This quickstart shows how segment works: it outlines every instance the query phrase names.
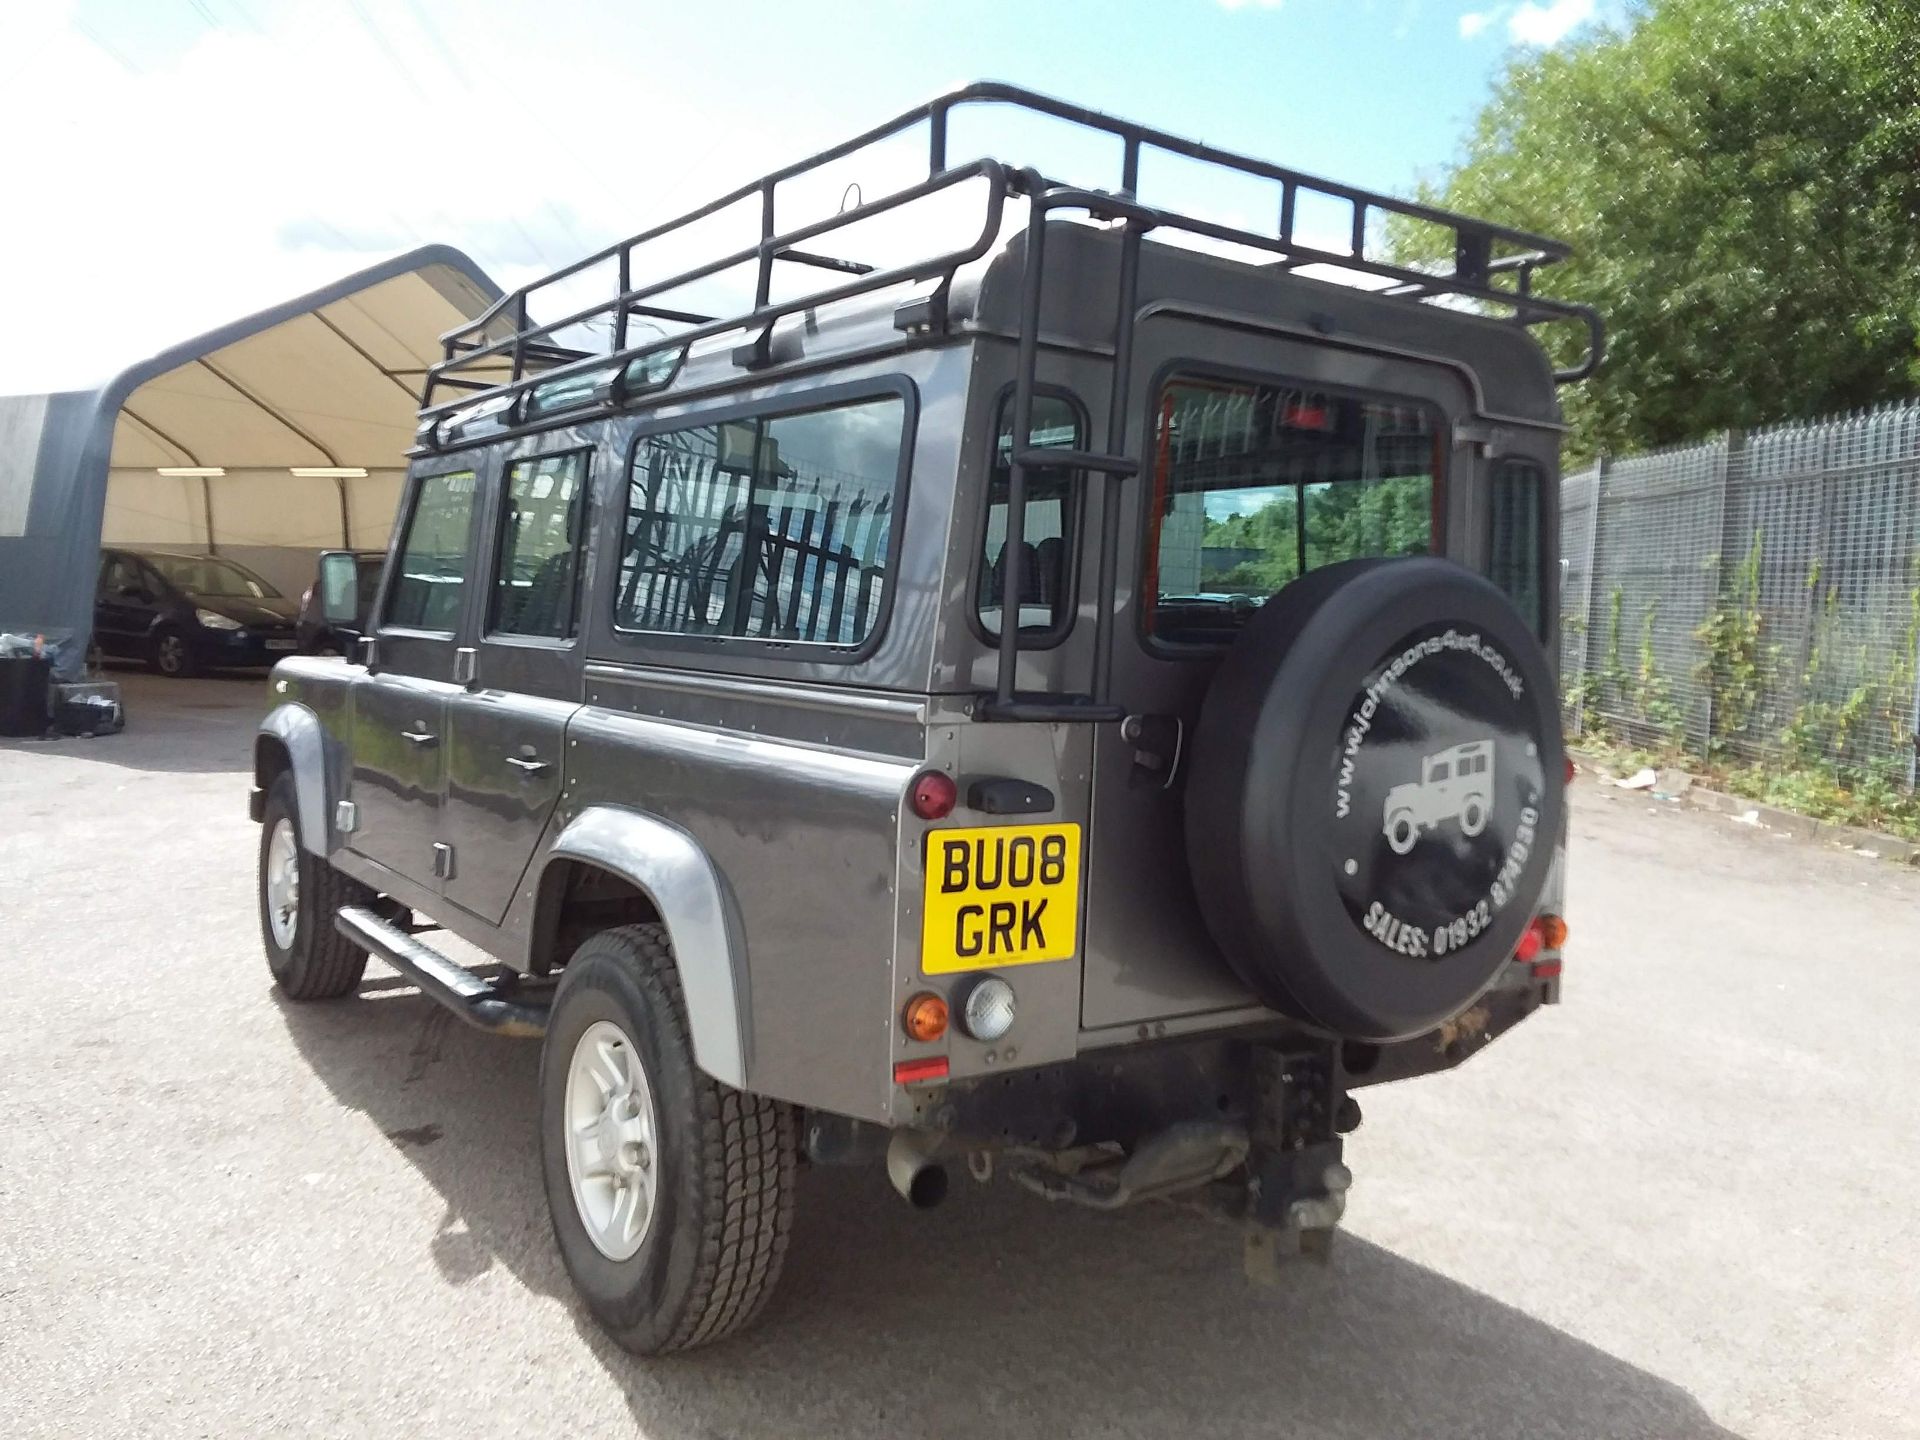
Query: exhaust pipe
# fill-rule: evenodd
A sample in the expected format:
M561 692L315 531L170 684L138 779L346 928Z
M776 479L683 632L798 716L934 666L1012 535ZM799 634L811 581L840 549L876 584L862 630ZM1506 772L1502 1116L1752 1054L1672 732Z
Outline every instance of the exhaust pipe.
M887 1151L887 1172L893 1187L916 1209L931 1209L945 1198L948 1188L948 1176L945 1167L931 1158L941 1139L939 1135L920 1130L900 1129L893 1132Z

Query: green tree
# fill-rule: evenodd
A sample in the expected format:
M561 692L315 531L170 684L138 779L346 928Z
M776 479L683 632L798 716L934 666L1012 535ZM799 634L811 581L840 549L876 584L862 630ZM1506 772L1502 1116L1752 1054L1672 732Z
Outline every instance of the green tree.
M1596 304L1610 330L1608 361L1598 376L1564 395L1576 454L1642 448L1742 426L1870 404L1920 387L1920 4L1912 0L1643 0L1624 28L1508 63L1455 168L1422 191L1428 201L1570 240L1577 257L1540 275L1540 292ZM1390 243L1404 259L1444 263L1433 232L1402 223L1389 232Z

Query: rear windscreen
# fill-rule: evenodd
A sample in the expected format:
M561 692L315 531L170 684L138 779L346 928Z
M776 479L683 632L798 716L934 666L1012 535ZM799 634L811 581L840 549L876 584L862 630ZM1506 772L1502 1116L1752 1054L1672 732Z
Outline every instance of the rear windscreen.
M1271 594L1307 570L1348 558L1433 553L1437 546L1442 416L1429 406L1336 393L1285 380L1251 382L1175 373L1161 389L1156 412L1154 487L1147 548L1145 630L1150 639L1175 646L1222 645Z

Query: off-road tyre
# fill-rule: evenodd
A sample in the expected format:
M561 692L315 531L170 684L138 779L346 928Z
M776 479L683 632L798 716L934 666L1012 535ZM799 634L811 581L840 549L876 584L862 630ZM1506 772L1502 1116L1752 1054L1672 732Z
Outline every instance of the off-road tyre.
M789 1241L797 1159L795 1123L790 1107L724 1086L697 1070L678 969L664 926L636 923L588 936L570 958L556 992L541 1060L539 1132L543 1174L556 1241L570 1276L593 1316L621 1346L639 1355L658 1355L714 1342L743 1328L761 1312L775 1287ZM652 1217L636 1252L624 1260L610 1259L591 1239L576 1201L567 1158L567 1080L575 1049L596 1021L612 1022L636 1048L656 1105L658 1175Z
M301 1001L338 998L357 989L369 958L336 930L333 917L342 906L371 904L376 897L372 890L348 877L306 848L300 826L294 779L290 771L279 774L269 788L262 816L257 891L263 944L275 984L290 999ZM290 944L283 944L274 931L268 876L276 833L283 823L290 827L299 869L298 900Z

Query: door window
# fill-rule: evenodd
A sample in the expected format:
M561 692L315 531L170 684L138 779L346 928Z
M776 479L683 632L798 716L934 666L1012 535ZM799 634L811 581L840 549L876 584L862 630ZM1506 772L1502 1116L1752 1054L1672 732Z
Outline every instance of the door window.
M1438 549L1442 417L1428 405L1352 396L1290 381L1244 382L1177 374L1164 385L1157 408L1154 488L1147 546L1145 633L1153 640L1177 646L1223 645L1272 593L1310 569L1349 558L1422 554Z
M136 563L124 557L114 557L106 564L100 586L101 594L107 598L116 599L126 597L129 592L145 587Z
M1507 459L1494 466L1491 484L1491 537L1488 577L1508 595L1536 633L1543 633L1545 624L1542 564L1544 505L1546 478L1543 468L1531 461Z
M387 609L387 625L451 634L457 628L464 585L464 573L475 492L475 472L466 470L424 477L419 481L399 556L399 563Z
M632 459L614 621L623 630L838 646L859 646L877 629L892 565L892 531L900 485L905 401L891 395L812 412L711 423L642 437Z
M1063 634L1071 622L1072 558L1075 552L1079 486L1074 472L1062 466L1029 467L1023 521L1020 610L1021 635ZM977 607L982 626L989 637L998 637L1003 606L1006 530L1013 444L1013 397L1010 392L1002 401L990 487L987 519L977 577ZM1037 395L1032 405L1031 448L1080 448L1084 436L1078 411L1069 399L1054 395Z
M493 633L567 640L576 634L589 455L585 451L518 461L508 468L488 629Z

